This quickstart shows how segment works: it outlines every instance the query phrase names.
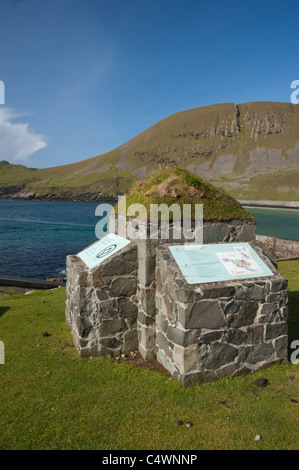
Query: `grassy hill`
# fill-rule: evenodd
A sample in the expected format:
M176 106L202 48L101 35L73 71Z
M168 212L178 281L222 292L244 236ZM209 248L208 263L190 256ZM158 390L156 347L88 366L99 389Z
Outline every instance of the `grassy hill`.
M299 201L299 190L297 182L299 175L299 106L287 103L261 102L240 104L228 103L207 106L177 113L162 120L124 144L110 152L73 164L40 170L31 169L18 165L0 165L0 196L9 196L72 199L101 199L124 193L137 178L148 176L159 168L165 166L184 167L226 189L232 196L242 199L266 199L292 201Z

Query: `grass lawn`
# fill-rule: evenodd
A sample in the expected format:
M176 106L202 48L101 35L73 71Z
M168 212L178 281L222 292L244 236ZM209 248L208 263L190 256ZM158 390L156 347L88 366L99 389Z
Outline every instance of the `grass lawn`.
M290 364L276 365L253 374L235 378L229 378L184 389L167 375L146 369L117 363L105 358L80 359L72 346L72 339L64 318L65 289L60 289L28 295L19 294L0 298L0 338L6 345L6 364L0 366L0 449L102 449L107 450L124 449L165 449L169 450L206 449L297 449L299 444L298 422L299 404L292 400L299 400L299 366ZM280 263L280 272L290 279L290 338L299 340L299 262ZM259 377L267 378L270 384L264 388L258 388L253 382ZM177 424L177 420L193 422L192 428ZM253 440L258 433L262 438L257 443ZM50 333L48 337L42 336L46 332Z

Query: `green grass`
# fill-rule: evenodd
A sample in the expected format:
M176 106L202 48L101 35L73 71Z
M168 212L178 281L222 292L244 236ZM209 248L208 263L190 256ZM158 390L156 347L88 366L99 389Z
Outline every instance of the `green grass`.
M61 288L51 291L0 298L0 338L6 345L6 365L0 365L1 390L0 399L0 449L102 449L106 450L127 449L297 449L299 444L298 425L298 404L290 401L298 398L299 366L290 364L276 365L251 375L225 379L184 389L177 382L158 372L117 363L105 358L80 359L72 346L72 339L64 318L65 289ZM290 284L291 292L299 294L299 263L292 265L280 264L281 270L293 274ZM259 389L252 383L259 377L266 377L271 384L265 388ZM292 328L298 323L298 306L295 302L291 307L296 309L293 313ZM176 419L194 422L192 429L177 425ZM254 441L256 433L263 437L258 443ZM48 332L51 336L43 338L43 332Z
M288 304L289 312L289 345L294 340L299 340L299 260L294 260L292 261L285 261L279 263L279 271L288 281L288 296L289 300Z
M194 220L195 216L195 204L203 204L203 219L206 221L226 221L234 219L245 220L254 220L254 218L235 200L224 191L214 186L205 180L190 172L184 169L167 167L154 173L149 177L138 181L132 186L126 195L126 199L127 209L130 205L137 204L142 204L145 208L149 217L151 204L165 204L169 207L173 204L179 205L182 213L184 204L191 204L191 215ZM114 209L117 214L119 208L117 203ZM173 215L171 211L168 219L172 220ZM168 210L166 215L168 216Z
M15 291L11 289L6 289L0 288L0 296L4 296L7 295L5 296L15 295L16 291Z
M231 187L235 180L226 178L218 179L214 181L215 184L220 183L232 197L237 199L252 200L297 201L299 196L298 182L299 178L299 169L294 169L290 170L279 170L272 173L252 177L248 180L240 181L238 187Z

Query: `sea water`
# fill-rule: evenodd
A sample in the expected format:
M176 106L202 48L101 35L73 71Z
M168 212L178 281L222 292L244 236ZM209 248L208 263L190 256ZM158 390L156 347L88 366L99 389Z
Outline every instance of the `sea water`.
M75 254L90 244L97 240L95 233L95 225L99 218L95 216L95 209L99 203L88 202L16 201L0 200L0 275L6 275L35 278L60 277L65 277L65 259L68 254Z
M95 233L95 227L100 218L95 216L95 209L100 203L94 202L13 201L0 200L0 275L7 275L34 278L65 277L65 259L68 254L75 254L97 240ZM257 220L257 233L284 238L299 240L299 211L295 210L248 208Z

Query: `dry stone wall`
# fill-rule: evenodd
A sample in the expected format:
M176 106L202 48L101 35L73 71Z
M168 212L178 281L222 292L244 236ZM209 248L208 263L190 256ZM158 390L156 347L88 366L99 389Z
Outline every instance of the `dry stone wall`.
M183 385L205 382L229 375L237 375L261 368L273 363L287 360L287 281L280 276L276 269L275 261L264 246L255 244L255 222L231 221L227 223L205 223L203 229L203 243L249 242L258 254L274 273L274 277L193 285L187 284L166 243L172 244L189 242L185 238L175 239L171 231L168 240L162 239L159 232L156 239L149 239L149 225L147 239L134 241L93 269L88 269L77 256L67 256L66 318L72 332L75 345L81 356L100 355L118 356L138 349L145 359L156 359ZM117 231L120 236L125 236Z
M287 281L281 277L259 248L254 247L258 254L275 273L274 277L260 278L248 280L189 285L185 280L167 246L159 246L157 250L157 265L156 276L157 280L156 297L156 340L158 361L183 385L209 381L228 375L236 375L252 371L276 362L286 361L288 340L287 333Z
M131 243L120 252L103 261L100 265L92 270L88 269L82 261L76 256L67 256L66 319L73 335L75 346L81 356L98 355L105 355L116 356L122 353L126 354L138 348L137 329L138 300L136 295L137 289L137 248L136 243Z
M170 232L167 240L161 238L161 231L159 230L157 234L157 239L149 239L150 229L147 225L147 239L142 239L137 241L138 251L138 290L137 294L139 306L138 315L138 331L139 351L144 359L154 359L156 356L156 306L155 302L156 280L156 276L155 272L156 266L156 248L166 243L177 244L187 243L191 242L183 236L180 239L174 238L172 225L170 225ZM205 222L203 225L203 243L222 243L239 241L248 242L253 242L255 238L256 225L254 221L243 222L239 220L232 220L226 223L212 222Z
M258 241L263 243L278 260L287 259L294 259L299 258L299 241L296 241L267 236L261 235L257 235L256 237Z

